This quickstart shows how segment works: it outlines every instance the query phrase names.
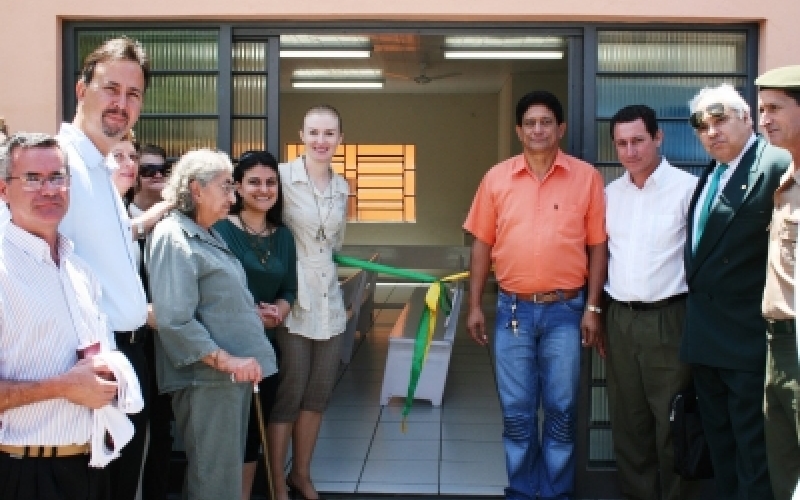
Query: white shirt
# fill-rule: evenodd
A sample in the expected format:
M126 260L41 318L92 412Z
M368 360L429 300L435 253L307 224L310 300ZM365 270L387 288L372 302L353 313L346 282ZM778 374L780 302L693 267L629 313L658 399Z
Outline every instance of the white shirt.
M99 308L100 285L87 266L74 254L72 245L65 237L59 237L59 267L52 260L49 246L41 239L9 222L0 239L0 379L14 381L37 381L63 374L77 363L77 350L98 341L107 349L116 348L104 317ZM7 410L0 414L0 443L18 446L84 444L90 441L92 425L92 410L59 398L38 402Z
M138 268L130 220L123 203L113 184L110 171L105 158L82 131L70 124L63 123L57 138L67 154L71 178L70 199L69 209L59 228L62 233L74 242L76 253L88 264L102 285L101 309L107 314L112 329L116 331L132 331L145 323L147 312L146 298L138 272Z
M698 178L669 164L665 158L648 178L641 190L632 182L627 172L606 187L607 208L606 217L609 251L608 280L604 288L615 300L628 301L655 302L687 291L683 258L690 201L697 184Z
M744 155L756 141L757 136L752 133L746 144L737 157L728 163L728 167L720 177L717 192L712 204L712 208L717 204L722 193ZM693 229L692 234L696 235L700 214L708 193L711 176L713 176L713 170L707 180L698 198L693 215ZM717 160L715 168L721 164Z
M336 267L333 261L333 251L341 248L346 224L347 199L349 191L347 180L334 172L326 192L320 193L309 179L305 169L303 157L299 157L292 162L279 165L284 201L283 216L284 222L293 234L297 251L297 270L298 288L297 299L285 323L289 331L316 340L328 339L344 331L347 322ZM316 238L321 225L327 237L319 242Z

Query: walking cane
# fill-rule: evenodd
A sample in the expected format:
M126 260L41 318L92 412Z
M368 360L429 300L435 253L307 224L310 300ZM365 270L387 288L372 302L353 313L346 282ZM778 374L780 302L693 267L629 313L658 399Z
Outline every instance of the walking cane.
M275 500L275 496L268 451L267 438L262 407L259 395L259 388L256 382L253 389L253 403L255 406L261 440L261 444L263 449L264 461L269 492L269 500Z

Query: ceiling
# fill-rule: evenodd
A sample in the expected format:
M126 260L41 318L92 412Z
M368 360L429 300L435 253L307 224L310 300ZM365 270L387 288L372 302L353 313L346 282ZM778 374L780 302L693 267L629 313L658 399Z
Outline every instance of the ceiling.
M497 93L512 74L549 73L565 73L567 68L566 58L558 60L453 60L444 58L445 36L439 35L392 34L359 35L373 48L369 59L307 59L281 58L281 92L320 92L320 90L301 90L292 88L291 80L295 70L379 70L385 83L383 90L359 90L358 92L417 93ZM345 47L352 46L353 39L346 37L326 37L321 42L319 37L299 34L300 39L282 40L282 47L287 43L306 46ZM492 39L496 46L508 47L515 40L507 37L503 39ZM550 48L556 42L563 51L563 39L548 38ZM490 48L483 44L480 48Z

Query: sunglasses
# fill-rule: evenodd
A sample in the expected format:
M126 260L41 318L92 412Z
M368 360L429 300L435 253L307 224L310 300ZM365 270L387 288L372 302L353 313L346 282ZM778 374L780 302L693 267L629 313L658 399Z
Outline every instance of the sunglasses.
M162 164L153 164L143 163L139 165L139 176L147 178L155 177L156 174L159 173L164 177L168 177L170 175L172 166L168 163Z
M690 115L689 122L692 127L697 130L706 127L704 120L706 115L717 118L725 116L725 105L721 103L713 103L701 109Z

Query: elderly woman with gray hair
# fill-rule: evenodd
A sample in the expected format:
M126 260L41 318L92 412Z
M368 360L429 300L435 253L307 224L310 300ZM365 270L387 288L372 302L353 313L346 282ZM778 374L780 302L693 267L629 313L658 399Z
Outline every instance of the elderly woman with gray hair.
M176 207L154 230L147 249L146 263L150 280L153 305L159 333L156 337L156 367L159 391L171 394L177 427L184 440L187 458L187 492L190 500L238 498L241 492L242 465L253 384L277 371L275 354L263 331L267 315L258 308L246 285L245 273L239 261L211 226L227 215L234 198L231 162L225 154L208 150L198 150L187 153L178 161L162 194L166 201L174 202Z

